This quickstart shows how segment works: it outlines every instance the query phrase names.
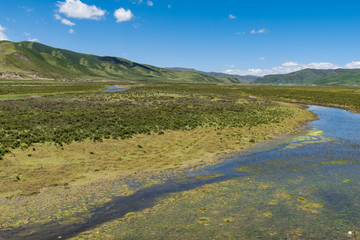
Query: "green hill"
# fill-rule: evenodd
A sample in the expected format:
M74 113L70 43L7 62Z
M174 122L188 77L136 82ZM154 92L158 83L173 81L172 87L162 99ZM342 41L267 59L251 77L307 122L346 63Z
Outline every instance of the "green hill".
M321 79L314 82L314 84L318 85L337 86L360 86L360 69L358 70L354 70L341 74Z
M147 81L170 82L188 82L231 83L238 83L237 79L213 77L193 72L178 72L143 64L136 63L122 58L112 57L107 56L103 57L92 55L78 53L62 49L55 48L34 42L23 42L15 43L7 41L0 41L0 73L11 73L17 76L27 76L60 79L101 79L124 80Z
M245 83L248 84L254 82L254 80L258 78L257 76L249 75L244 76L238 75L228 74L216 72L208 72L200 71L195 69L189 68L184 68L174 67L172 68L166 68L168 69L179 72L195 72L200 73L204 75L215 77L230 78L234 78L238 80L240 84L241 83Z
M287 74L269 75L256 79L253 83L264 84L278 84L301 85L313 85L311 84L320 85L339 85L354 84L355 82L359 83L359 78L355 77L360 75L360 70L352 69L333 69L327 70L309 69L305 69L300 71L294 72Z

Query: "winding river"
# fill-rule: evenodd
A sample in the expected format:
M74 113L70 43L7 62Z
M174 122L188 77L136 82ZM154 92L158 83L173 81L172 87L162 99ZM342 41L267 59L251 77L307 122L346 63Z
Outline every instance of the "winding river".
M90 217L85 222L66 225L59 225L55 222L40 226L31 226L0 232L0 238L9 239L54 239L59 237L68 238L106 222L123 217L126 213L139 211L154 206L159 198L166 196L171 193L186 191L205 185L248 176L258 180L282 184L286 187L299 189L303 192L309 191L307 186L311 186L311 194L323 203L325 209L322 218L333 219L342 228L334 229L334 236L341 236L342 232L347 233L350 227L360 227L360 166L359 162L360 150L360 115L340 109L310 105L308 109L318 115L319 119L310 123L311 129L307 134L271 142L252 148L241 154L228 159L216 165L210 166L191 172L185 172L179 176L169 176L163 184L155 185L141 189L129 196L115 198L104 205L94 208ZM289 180L300 178L304 180L295 186L290 185ZM247 171L241 171L246 167Z

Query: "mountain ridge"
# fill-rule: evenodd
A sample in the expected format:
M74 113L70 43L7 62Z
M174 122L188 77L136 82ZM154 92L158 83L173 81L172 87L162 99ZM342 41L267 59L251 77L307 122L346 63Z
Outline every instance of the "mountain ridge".
M239 83L244 83L248 84L254 82L255 78L256 79L260 77L252 75L247 75L243 76L234 74L230 74L215 72L209 72L201 71L191 68L174 67L168 68L166 68L174 71L183 72L195 72L203 74L208 76L217 77L233 78L238 79Z
M138 63L122 58L110 56L98 56L89 54L79 53L64 49L56 48L35 42L20 42L0 41L0 73L14 73L23 76L35 75L41 78L64 79L100 79L123 80L163 82L187 82L222 83L237 83L237 79L213 77L193 72L186 72L182 73L145 64Z
M326 85L330 86L345 85L360 85L360 69L341 69L343 68L335 69L308 69L310 68L286 74L281 74L267 75L263 77L257 78L253 83L260 84L272 84L301 85Z

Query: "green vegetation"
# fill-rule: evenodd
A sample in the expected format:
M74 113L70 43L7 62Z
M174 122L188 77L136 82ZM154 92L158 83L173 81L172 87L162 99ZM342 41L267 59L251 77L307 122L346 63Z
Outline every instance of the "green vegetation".
M0 143L3 158L0 162L0 216L2 229L10 229L23 226L52 223L67 224L87 221L93 208L104 204L119 196L124 196L134 193L138 188L128 186L121 180L135 175L141 188L166 181L160 171L171 169L175 176L180 169L219 162L220 157L269 139L299 131L299 122L313 120L313 114L291 104L270 101L266 98L291 102L295 100L306 103L337 104L359 109L358 90L354 88L288 87L197 84L148 84L136 85L124 92L114 93L98 93L112 83L95 82L17 81L0 81L1 90L0 113ZM136 212L128 212L124 218L112 221L80 234L76 239L162 238L203 238L248 239L254 236L263 239L278 239L284 237L289 239L312 238L326 239L329 232L338 239L344 239L355 223L342 220L344 212L334 213L316 189L328 192L327 186L337 186L337 191L351 191L358 182L358 175L341 176L336 168L331 180L322 172L314 177L303 176L301 170L318 167L339 167L359 163L345 157L328 161L317 159L315 163L304 164L298 167L298 154L293 160L278 158L271 162L261 162L257 165L237 168L251 176L209 185L159 199L155 207ZM300 146L299 140L304 139L310 144L314 143L312 136L320 136L320 132L315 131L305 136L293 138L294 144L280 151L291 151ZM220 173L195 178L201 180L219 177ZM273 171L286 166L290 171ZM23 98L27 96L42 96L37 98ZM321 232L316 226L321 223ZM282 180L273 182L276 177Z
M332 215L331 210L325 208L320 197L315 194L306 194L307 200L301 202L297 199L304 199L303 186L311 185L310 181L298 185L267 181L262 181L256 177L246 177L204 186L188 191L174 194L158 201L158 205L140 212L132 219L125 218L112 221L101 225L91 230L82 233L72 239L76 240L87 239L189 239L327 239L348 239L347 232L353 224L341 222L342 215ZM206 212L198 210L206 208Z
M332 69L328 70L308 69L298 71L287 74L268 75L255 80L254 83L263 84L274 84L297 85L322 85L335 86L346 85L351 86L360 84L360 70L352 69Z
M289 86L245 86L240 88L242 91L254 96L270 99L277 100L293 102L298 102L308 104L314 104L332 106L345 108L350 109L356 111L360 110L360 88L341 87L311 87Z
M27 88L33 95L38 90L55 94L55 90L73 92L79 91L83 94L64 94L25 99L0 101L0 153L4 160L0 161L1 175L2 192L17 191L23 194L37 193L43 186L63 185L83 178L92 179L115 173L120 174L133 174L137 172L182 167L212 161L216 158L215 154L238 150L266 139L291 132L298 127L298 122L293 120L305 121L311 119L312 115L292 106L246 97L241 90L232 86L175 84L152 84L134 87L127 91L119 93L91 93L97 89L102 89L105 83L89 83L67 82L57 88L53 88L54 82L46 82L46 85L28 84ZM8 86L4 96L19 93L18 82L7 81Z
M352 71L346 72L342 74L331 76L319 80L314 83L318 85L338 86L354 86L352 85L360 86L360 71L358 70L354 70Z
M56 81L40 81L18 80L14 81L10 80L0 80L0 100L5 99L17 98L26 97L37 97L51 95L72 94L93 93L97 93L103 90L108 89L108 84L118 84L119 82L115 83L107 82L78 82ZM123 82L121 84L128 84L130 83Z
M241 83L253 83L255 79L259 78L257 76L249 75L244 76L228 74L216 72L207 72L199 71L195 69L187 68L183 68L175 67L173 68L168 68L168 69L179 72L196 72L205 75L215 77L230 78L234 78L238 80L240 84Z
M174 239L319 239L355 239L347 232L355 230L360 223L358 215L359 207L358 192L360 188L358 183L360 177L357 173L359 169L359 162L341 159L341 155L345 154L347 159L357 160L358 145L349 146L347 142L342 144L337 141L333 142L314 143L308 138L303 146L296 149L277 149L276 145L271 148L276 151L260 151L253 154L245 155L235 161L240 166L244 165L247 169L239 168L239 172L245 170L248 175L223 182L206 185L187 191L177 193L158 199L155 206L138 212L137 216L132 219L121 218L110 221L82 233L71 239L139 239L148 238L161 239L165 238ZM294 143L298 143L298 136L288 140ZM324 159L334 159L329 163L323 163ZM233 167L234 162L228 164ZM331 168L328 164L334 164Z
M121 94L90 94L47 97L21 101L16 104L14 102L4 101L0 103L0 123L2 127L0 134L1 144L0 155L4 155L12 149L22 147L28 147L35 143L44 142L52 142L58 145L68 144L74 141L81 141L88 139L95 141L101 141L105 139L126 139L138 134L144 134L161 133L165 130L188 130L200 127L214 127L218 128L233 127L246 127L250 128L262 124L279 122L286 118L291 117L291 113L285 108L270 102L253 100L241 104L237 102L241 93L237 90L228 87L208 86L200 86L172 85L164 85L162 86L151 86L137 87Z
M14 43L3 40L0 44L0 73L2 72L10 77L17 78L34 78L71 79L102 79L142 81L147 82L204 82L227 83L238 83L236 79L212 77L193 72L186 72L182 73L143 64L139 64L122 58L112 57L107 56L103 57L92 55L77 53L66 50L50 47L39 43L31 42L26 42Z

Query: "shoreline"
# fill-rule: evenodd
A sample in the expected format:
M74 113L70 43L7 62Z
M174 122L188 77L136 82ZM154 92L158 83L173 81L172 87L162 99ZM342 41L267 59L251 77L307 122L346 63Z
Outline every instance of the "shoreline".
M218 163L229 157L236 155L253 146L262 144L268 140L281 139L305 132L307 123L317 118L303 106L290 104L290 108L294 111L294 116L279 123L264 124L249 129L243 128L226 128L221 130L212 128L202 128L186 131L165 131L163 135L138 135L126 140L105 140L101 142L93 142L89 141L77 142L61 147L50 144L37 144L33 147L36 151L29 149L16 149L4 157L5 161L15 162L20 161L26 161L22 164L36 164L41 168L48 168L54 162L55 171L64 171L73 166L85 171L64 178L48 180L54 182L41 188L35 187L33 193L28 190L25 195L37 194L45 188L57 186L85 185L94 182L115 179L121 179L144 178L169 172L196 169L204 166ZM0 194L0 195L11 196L11 190ZM81 160L89 157L89 161ZM280 103L288 106L290 103ZM21 180L15 184L21 184ZM59 163L62 167L55 165Z
M66 225L73 222L82 221L90 214L91 208L87 210L80 210L78 205L85 206L100 206L120 196L125 197L135 193L136 191L158 184L164 183L167 174L179 174L184 170L194 171L198 168L219 163L228 157L236 155L252 146L264 144L267 140L249 143L249 145L238 151L224 151L215 153L210 161L202 162L189 160L189 166L176 169L171 168L160 170L155 170L136 173L136 178L134 175L122 176L108 179L104 178L84 183L78 182L72 183L66 186L45 188L40 191L40 193L29 197L16 196L12 199L7 199L12 202L16 201L15 205L19 205L11 213L6 211L4 205L4 199L0 200L2 203L1 212L10 219L16 219L16 212L18 212L18 217L23 218L23 208L25 207L27 211L27 218L19 222L11 222L5 223L11 228L20 229L38 225L58 223ZM283 135L279 136L272 136L270 140L277 139L281 139L301 133L306 131L305 123L315 119L313 114L309 115L307 111L298 111L298 118L304 115L307 115L307 121L293 123L292 128L283 128ZM54 202L45 204L45 208L50 212L44 217L38 216L38 212L44 211L43 206L38 206L39 199L42 202L47 199L54 199ZM134 182L139 181L139 186L135 188L129 188L125 182L131 178ZM289 127L289 122L295 119L290 119L280 124ZM52 212L49 208L57 209L58 213ZM305 110L303 106L296 106L297 109ZM3 230L10 229L4 226L0 226ZM151 176L157 176L159 179L152 179ZM77 218L76 211L80 214ZM87 203L83 203L84 199L86 199ZM116 191L110 190L115 187ZM256 137L261 139L261 135Z

